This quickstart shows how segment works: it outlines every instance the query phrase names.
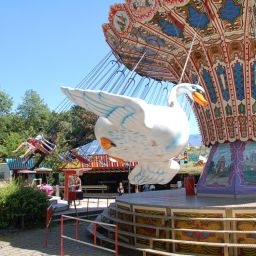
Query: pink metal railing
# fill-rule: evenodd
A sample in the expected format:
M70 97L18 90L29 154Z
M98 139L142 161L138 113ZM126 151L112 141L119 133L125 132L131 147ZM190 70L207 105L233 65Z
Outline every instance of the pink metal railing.
M53 213L53 208L51 204L47 209L46 214L46 232L45 243L45 247L49 246L48 245L48 230L49 230L52 219Z
M60 256L64 256L64 239L65 239L81 243L82 244L86 245L100 249L114 253L115 253L115 256L118 256L118 225L116 224L112 224L96 221L82 219L65 215L61 215L61 221L60 250ZM113 227L115 232L115 250L110 249L102 246L97 245L97 225L108 226ZM81 222L90 223L92 223L94 228L93 243L93 244L83 241L78 239L78 229L79 225ZM76 222L75 228L76 226L75 235L75 239L71 237L64 235L64 221L65 219L69 219L77 221Z

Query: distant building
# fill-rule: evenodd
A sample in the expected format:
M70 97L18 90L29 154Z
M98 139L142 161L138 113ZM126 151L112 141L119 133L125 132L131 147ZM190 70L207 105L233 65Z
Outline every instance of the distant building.
M10 181L12 176L12 171L11 171L6 163L0 163L0 182L3 181Z

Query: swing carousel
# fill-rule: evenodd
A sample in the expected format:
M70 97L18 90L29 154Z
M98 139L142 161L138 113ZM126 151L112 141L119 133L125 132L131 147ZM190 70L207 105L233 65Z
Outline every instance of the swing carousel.
M179 165L173 160L187 143L189 128L188 120L192 106L201 132L203 143L212 148L203 173L197 185L197 196L186 196L183 190L146 192L118 197L115 204L107 209L98 219L103 221L118 223L120 245L140 251L145 255L256 255L255 237L256 197L256 116L256 2L249 0L209 0L205 1L193 0L126 0L124 4L116 4L110 8L109 23L103 25L104 35L112 50L76 89L63 88L64 93L75 103L97 114L99 118L95 128L96 137L104 150L118 161L138 161L139 163L130 174L129 179L132 184L165 184L179 171ZM112 230L100 230L97 238L110 243L115 243L111 238ZM182 93L187 96L178 99ZM112 53L117 59L112 60Z

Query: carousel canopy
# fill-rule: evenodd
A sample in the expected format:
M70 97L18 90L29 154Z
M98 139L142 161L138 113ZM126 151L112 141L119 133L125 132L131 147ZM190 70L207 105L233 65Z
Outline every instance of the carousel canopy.
M221 1L211 0L126 0L124 4L117 4L111 7L109 15L109 23L102 26L107 41L115 55L128 69L134 70L143 77L149 77L161 81L167 81L175 83L181 82L200 83L206 91L206 96L210 104L205 109L195 103L194 109L203 138L203 142L207 145L218 142L223 143L227 141L232 142L238 140L246 141L251 139L256 141L256 38L256 27L255 22L256 12L255 1L247 0L225 0Z

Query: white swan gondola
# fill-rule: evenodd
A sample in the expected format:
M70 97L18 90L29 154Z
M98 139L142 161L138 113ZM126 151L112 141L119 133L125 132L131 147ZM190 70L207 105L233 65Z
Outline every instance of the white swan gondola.
M200 86L187 83L182 83L173 87L168 100L169 106L159 106L148 104L143 100L126 96L117 95L101 91L74 89L66 87L61 88L64 93L76 104L84 108L97 114L99 118L95 126L95 135L104 150L113 158L122 161L134 161L139 163L133 170L129 176L129 181L133 184L143 185L144 184L166 184L176 175L180 167L178 163L171 159L177 156L188 143L189 133L189 124L187 116L178 103L177 97L181 94L187 94L190 99L206 107L207 103L204 97L204 89Z

